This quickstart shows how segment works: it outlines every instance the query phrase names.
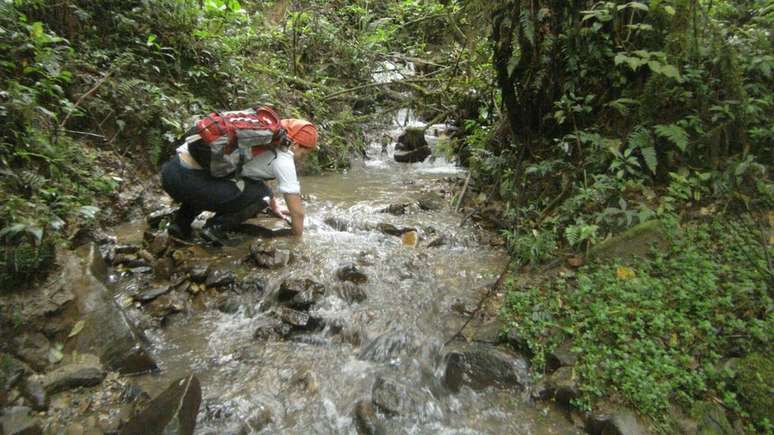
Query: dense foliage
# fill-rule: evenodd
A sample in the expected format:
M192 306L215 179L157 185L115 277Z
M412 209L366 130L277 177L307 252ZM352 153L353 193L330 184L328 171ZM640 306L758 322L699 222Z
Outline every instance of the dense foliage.
M650 260L594 264L583 268L575 274L563 276L542 287L519 288L512 285L504 308L511 327L525 339L538 370L545 366L545 355L567 340L580 355L575 369L580 381L580 395L576 404L589 411L596 399L612 397L628 402L663 425L667 424L671 400L676 400L690 410L695 400L717 397L728 408L744 416L756 415L760 429L772 430L772 422L767 420L765 403L748 407L734 380L735 367L727 364L729 358L767 349L773 339L774 317L770 311L773 300L769 290L774 280L767 258L774 254L774 249L761 244L760 232L750 217L737 223L729 223L720 218L678 232L673 222L671 249L654 251ZM754 369L765 369L762 363Z

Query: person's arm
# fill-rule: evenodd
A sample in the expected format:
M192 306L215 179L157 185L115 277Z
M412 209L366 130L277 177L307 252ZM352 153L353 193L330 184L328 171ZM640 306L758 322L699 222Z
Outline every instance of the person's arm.
M303 235L304 221L304 210L300 194L295 194L285 193L284 196L285 201L288 207L291 221L292 233L294 236L299 237Z

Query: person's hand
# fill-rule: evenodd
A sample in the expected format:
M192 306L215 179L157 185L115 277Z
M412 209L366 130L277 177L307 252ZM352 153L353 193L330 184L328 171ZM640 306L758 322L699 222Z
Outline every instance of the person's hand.
M272 197L270 204L270 210L273 215L278 218L289 222L290 213L288 209L280 208L276 198Z

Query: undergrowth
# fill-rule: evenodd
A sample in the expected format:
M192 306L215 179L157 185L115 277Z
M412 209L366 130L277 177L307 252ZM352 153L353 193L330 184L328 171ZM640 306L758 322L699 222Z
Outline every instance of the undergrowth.
M525 338L537 372L545 369L546 355L563 342L570 341L579 356L575 371L579 378L580 394L573 404L584 410L591 410L599 399L611 399L626 403L653 419L662 430L668 431L668 410L673 401L689 409L694 401L718 400L729 410L762 431L772 431L772 396L758 395L754 400L740 399L734 371L726 362L755 351L771 365L774 322L772 286L774 278L771 262L774 250L767 242L762 243L760 230L753 216L738 217L718 216L709 222L689 223L679 229L674 220L669 226L671 249L654 250L648 258L626 262L611 260L588 264L572 274L565 274L542 286L519 288L511 280L501 313L509 328ZM747 373L748 381L756 375Z

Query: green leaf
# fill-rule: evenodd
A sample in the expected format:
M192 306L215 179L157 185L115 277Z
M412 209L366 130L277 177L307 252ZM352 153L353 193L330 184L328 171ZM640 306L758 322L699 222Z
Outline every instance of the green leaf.
M654 174L656 173L658 162L656 151L655 147L651 146L650 147L640 148L641 153L648 169Z
M100 211L100 207L90 206L83 206L78 209L78 213L85 218L90 219L94 219L99 211Z
M688 145L688 140L689 138L687 132L681 127L675 124L671 124L667 125L659 125L655 126L656 135L667 139L673 143L681 152L685 152Z
M71 338L75 336L80 333L83 329L85 325L85 321L83 320L79 320L73 327L70 333L68 334L68 338Z

